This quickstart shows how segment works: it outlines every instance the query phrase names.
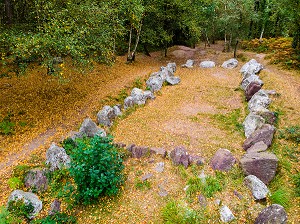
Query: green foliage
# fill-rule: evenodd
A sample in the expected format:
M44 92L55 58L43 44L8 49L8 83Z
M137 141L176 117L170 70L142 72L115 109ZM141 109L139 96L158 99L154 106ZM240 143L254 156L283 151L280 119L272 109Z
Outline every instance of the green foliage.
M30 169L30 166L26 165L18 165L13 168L12 177L13 177L17 178L23 182L25 177L25 176Z
M53 172L49 173L49 180L50 184L49 185L52 195L54 195L60 192L64 186L68 181L70 178L70 174L69 170L65 169L58 169Z
M21 218L16 216L8 211L6 207L2 206L0 208L0 223L3 224L18 224L23 222L24 220Z
M236 109L231 112L232 113L223 114L219 114L211 115L211 118L217 120L221 127L222 127L227 130L234 130L240 132L242 135L243 133L243 127L241 123L239 122L241 118L241 111L240 109Z
M62 145L62 146L65 150L68 155L72 153L72 148L73 150L76 146L76 142L71 138L67 138L63 140Z
M141 190L149 190L151 187L151 182L150 182L147 180L143 181L139 179L136 179L135 182L135 188Z
M140 78L139 78L135 79L135 80L133 84L133 88L134 87L141 89L143 88L143 83Z
M7 206L8 211L14 215L14 216L26 219L29 219L31 213L33 212L34 208L32 204L30 203L23 203L25 202L21 199L22 200L13 200L8 203L8 208Z
M54 215L50 215L46 217L41 219L35 220L32 222L30 223L35 224L58 224L56 223L63 224L73 224L77 223L76 218L73 216L69 216L68 214L64 213L57 213Z
M293 180L295 187L295 192L297 197L300 197L300 174L299 172L293 176Z
M14 190L23 188L24 184L22 180L21 180L17 177L13 177L8 179L8 184L11 189Z
M280 134L279 133L279 138L283 138L289 141L291 141L297 144L300 144L300 126L290 126L292 127L288 127L283 130L280 130L279 132Z
M74 179L76 186L76 196L78 201L82 200L86 205L101 196L107 195L109 196L116 195L119 190L119 186L123 183L124 179L122 172L124 168L123 161L121 155L112 143L112 137L103 137L96 136L88 140L78 140L77 145L72 151L71 158L70 174Z
M184 224L203 223L204 217L204 216L202 212L196 211L183 205L180 202L172 200L173 201L168 202L164 208L162 210L162 217L164 221L164 223L169 224Z
M286 208L290 206L291 195L288 190L282 187L280 188L271 194L269 198L272 204L279 204Z
M204 179L206 180L203 180L198 177L193 177L188 180L187 185L189 185L189 186L186 192L187 194L190 198L194 198L195 195L200 193L204 195L204 196L208 198L213 197L213 195L217 192L222 190L223 183L222 182L221 178L216 178L212 176L208 176Z
M11 121L11 116L13 115L9 114L7 116L3 118L3 119L0 123L0 134L6 135L10 135L15 133L14 132L15 123Z

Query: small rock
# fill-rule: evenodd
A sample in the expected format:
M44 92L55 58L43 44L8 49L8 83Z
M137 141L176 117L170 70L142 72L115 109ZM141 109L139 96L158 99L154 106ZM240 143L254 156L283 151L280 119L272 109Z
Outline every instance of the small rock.
M115 117L120 116L122 115L121 108L121 104L113 106L113 110L114 110Z
M28 214L28 218L33 219L42 209L42 201L34 194L30 192L25 192L21 190L14 190L9 197L8 202L8 208L11 201L16 201L21 200L27 205L31 204L33 206L33 210L32 212Z
M153 175L154 174L151 173L147 174L141 177L141 181L145 181L151 178Z
M247 87L245 91L246 102L247 101L249 101L255 93L257 93L260 89L261 91L262 86L257 82L251 82Z
M167 153L167 151L163 148L150 148L151 153L153 153L159 155L161 155L164 159L166 157Z
M98 124L106 126L108 126L108 127L112 125L112 121L116 116L114 109L112 107L105 105L107 106L104 106L102 110L97 113L97 118Z
M185 191L187 191L190 185L186 185L183 189Z
M233 192L235 196L237 196L241 201L243 198L243 196L236 190L233 191Z
M47 175L46 177L47 172L46 170L36 169L32 169L26 174L25 179L25 185L26 187L31 189L31 190L40 192L42 191L46 191L48 188L48 180Z
M181 80L180 79L179 77L173 76L167 76L166 78L166 82L171 85L175 85L179 84Z
M225 171L229 171L235 163L236 161L236 159L235 159L230 151L226 149L219 149L211 160L210 164L212 168L212 169L216 170Z
M179 165L181 164L185 166L186 168L189 164L189 156L187 150L182 146L177 146L179 147L175 147L175 149L171 151L170 156L171 159L174 165Z
M61 209L61 202L57 199L56 199L51 203L49 212L47 213L51 216L57 214L55 213L60 213Z
M263 183L267 185L274 177L275 176L278 164L278 159L275 154L274 154L270 152L262 152L258 153L247 153L240 159L241 166L245 175L253 175L260 179Z
M131 149L132 157L135 158L140 158L148 156L150 156L151 153L148 147L142 146L133 146Z
M206 176L204 172L204 170L202 170L201 174L198 176L201 180L201 181L204 185L206 182Z
M264 110L262 109L267 109L269 105L271 102L271 100L268 95L265 91L261 89L253 95L251 99L249 100L248 104L248 108L250 111L251 112L255 113L257 111Z
M166 79L158 75L154 75L156 76L150 76L150 77L146 82L147 87L153 92L159 91L162 87L165 80Z
M97 126L95 122L93 122L90 118L86 118L83 122L79 130L80 135L83 136L89 137L93 137L97 135L98 136L104 137L106 136L106 132L102 129Z
M176 63L174 62L170 62L172 63L168 63L166 67L167 67L167 68L170 72L175 73L176 71Z
M244 180L244 184L251 190L253 197L257 200L265 199L267 196L269 192L268 188L267 187L260 179L253 175L248 175Z
M272 204L272 205L262 210L258 216L255 220L255 224L283 224L287 223L287 214L284 208L280 205L276 204Z
M215 205L220 206L221 204L221 200L219 199L215 199L214 202Z
M244 130L246 138L247 138L254 132L258 129L260 128L265 124L265 120L261 116L250 113L248 115L243 123Z
M252 75L247 78L245 80L244 78L241 84L241 88L245 91L250 83L254 82L258 83L261 87L264 85L263 81L261 80L259 76L255 75Z
M247 153L256 153L266 151L268 147L263 141L259 141L261 142L258 142L253 145L249 148L247 149Z
M271 125L267 124L264 124L262 127L254 131L245 141L243 145L243 148L246 150L256 143L262 141L269 147L272 143L273 137L275 131L275 127Z
M206 207L207 206L207 202L205 196L201 194L199 195L198 196L198 201L201 207Z
M188 59L185 64L181 65L181 67L186 68L193 68L194 62L194 60Z
M230 222L236 218L234 216L230 209L226 206L225 205L221 207L220 210L220 215L221 221L225 223Z
M265 92L269 95L276 95L277 94L276 90L265 90Z
M200 67L203 68L212 68L216 66L215 62L211 61L204 61L200 63Z
M52 143L49 149L47 150L46 155L46 164L49 165L50 165L50 171L55 171L53 170L61 169L64 167L69 167L70 163L70 158L66 153L65 149L56 145L55 143Z
M160 185L158 186L160 191L159 190L159 194L161 197L165 197L169 194L168 193L164 188L162 185Z
M160 162L156 164L158 165L155 167L155 170L160 173L164 171L165 162L164 164L164 162Z
M199 166L204 164L204 158L200 156L196 155L189 155L189 162L190 164L194 164Z
M131 92L131 95L129 95L133 98L134 104L141 105L145 104L146 102L146 100L144 96L144 91L140 89L136 88L133 88Z
M232 69L236 67L237 67L238 63L238 60L234 59L236 58L231 58L233 59L230 59L226 61L222 64L222 67L228 69Z

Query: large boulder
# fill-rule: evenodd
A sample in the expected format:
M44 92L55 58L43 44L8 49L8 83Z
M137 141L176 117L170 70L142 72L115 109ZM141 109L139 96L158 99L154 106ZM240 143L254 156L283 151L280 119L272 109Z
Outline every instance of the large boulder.
M246 90L247 86L251 83L253 82L257 82L260 86L263 86L264 84L262 80L261 80L259 76L255 75L252 75L247 78L245 80L244 78L241 84L241 88L244 90Z
M50 171L55 171L53 170L61 169L64 167L69 167L70 163L70 158L66 153L65 149L56 145L55 143L52 143L49 149L47 150L46 155L46 164L50 166Z
M256 143L262 141L269 147L272 143L273 137L275 131L275 127L271 125L267 124L263 124L262 127L254 131L245 141L243 145L243 148L246 150Z
M200 63L200 67L203 68L212 68L216 66L215 62L211 61L203 61Z
M250 112L255 112L260 110L267 109L269 105L271 102L271 100L268 95L265 91L261 89L253 95L251 99L249 100L248 105L248 110L249 108Z
M226 149L219 149L215 154L213 158L211 159L210 164L212 168L212 169L216 170L225 171L229 171L236 162L236 160L230 151Z
M262 86L257 82L251 82L247 87L245 91L245 96L247 101L249 101L255 93L257 93L260 89L261 91Z
M244 79L250 77L252 75L254 75L258 73L263 69L263 65L259 63L254 59L251 59L250 61L245 64L244 64L240 70L241 74L242 72L243 78Z
M33 206L33 210L28 214L28 218L31 219L32 219L41 211L42 207L42 201L34 194L30 192L25 192L21 190L14 190L9 197L8 202L8 209L10 209L10 204L17 201L22 200L25 205L29 205Z
M157 74L155 75L151 75L149 78L146 82L147 87L153 92L159 91L162 87L165 80L165 77L160 76L162 75Z
M96 123L89 118L86 118L83 122L79 130L79 132L81 137L85 136L88 137L93 137L97 135L98 136L104 137L106 136L106 132L102 129L97 126Z
M253 175L260 179L261 181L267 185L274 177L275 176L278 164L278 159L275 154L274 154L270 152L261 152L259 153L247 153L240 159L240 163L242 168L245 175Z
M48 189L48 185L47 170L43 169L33 169L28 172L27 173L25 177L25 186L33 191L37 191L40 192L45 191Z
M266 198L269 192L268 188L260 179L253 175L248 175L244 180L244 184L251 190L253 197L257 200L261 200Z
M97 120L99 124L106 126L110 126L112 125L112 121L116 116L115 111L112 107L105 105L107 106L104 106L102 110L97 113Z
M168 70L174 74L176 70L176 63L174 62L170 62L172 63L168 63L166 67Z
M284 208L280 205L276 204L272 204L272 205L262 210L259 214L254 223L257 224L283 224L287 223L287 214Z
M189 156L187 150L182 146L176 146L175 149L170 152L170 157L174 165L180 165L180 164L184 165L185 168L187 168L189 164Z
M138 88L133 88L131 92L131 95L124 100L124 109L128 109L126 108L136 105L144 105L148 99L155 99L155 98L154 94L150 91L144 91Z
M256 130L262 127L265 123L265 121L261 116L250 113L248 115L243 123L244 130L246 138L247 138Z
M236 67L237 67L238 63L238 60L234 58L230 59L226 61L222 64L222 67L228 69L232 69Z
M188 59L185 64L181 65L181 67L186 68L193 68L194 62L194 60L190 59Z

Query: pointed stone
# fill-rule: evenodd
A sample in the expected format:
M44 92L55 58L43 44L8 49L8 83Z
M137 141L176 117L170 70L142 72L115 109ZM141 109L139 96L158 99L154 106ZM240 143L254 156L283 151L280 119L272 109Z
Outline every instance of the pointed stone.
M212 168L212 169L216 170L225 171L229 171L232 167L235 164L236 160L230 151L226 149L219 149L215 154L213 158L211 160L210 164Z

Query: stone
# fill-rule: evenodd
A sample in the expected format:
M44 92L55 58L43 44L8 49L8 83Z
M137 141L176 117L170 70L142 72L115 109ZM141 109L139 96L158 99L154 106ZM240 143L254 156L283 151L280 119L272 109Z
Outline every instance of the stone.
M255 131L260 128L265 124L265 120L261 116L250 113L248 115L243 123L244 130L246 138L247 138Z
M47 170L45 169L33 169L29 171L28 171L24 179L25 185L25 187L31 189L32 191L36 191L41 192L45 191L48 189L48 185Z
M146 103L146 99L144 97L144 91L140 89L136 88L133 88L131 92L131 97L133 98L134 104L141 105L145 104Z
M148 80L146 82L147 87L153 92L159 91L162 87L165 80L166 79L158 75L153 75L155 76L150 76Z
M242 72L243 78L243 79L247 78L252 75L258 74L263 68L263 65L259 63L254 59L251 59L250 61L245 64L244 64L240 70L241 74Z
M225 205L221 207L220 210L220 217L221 221L225 223L230 222L235 219L234 215L233 214L229 208Z
M246 89L250 83L254 82L258 83L261 87L264 85L263 81L261 80L259 76L255 75L252 75L247 78L245 80L244 78L241 84L241 88L244 90L246 90Z
M164 171L165 163L164 162L160 162L158 163L157 163L156 167L154 169L158 172L160 173Z
M179 147L175 147L175 149L171 151L170 156L171 159L174 165L179 165L181 164L185 166L186 168L189 164L189 156L187 150L182 146L177 146Z
M151 178L153 175L152 173L149 173L141 177L141 181L145 181Z
M277 94L276 90L265 90L265 92L269 95L276 95Z
M168 194L167 190L160 184L158 187L160 191L159 190L159 195L162 197L166 197Z
M206 177L207 177L204 172L204 170L202 170L200 175L198 176L202 183L205 184L206 182Z
M215 62L211 61L203 61L200 63L200 67L203 68L212 68L216 66Z
M248 104L248 108L250 111L251 112L255 113L255 111L264 110L262 109L267 109L269 105L271 102L271 100L268 95L265 91L261 89L253 95L251 99L249 100Z
M229 171L236 162L236 160L230 151L226 149L219 149L215 154L213 158L211 159L210 164L212 168L212 169L216 170L225 171Z
M220 206L221 204L221 200L219 199L215 199L214 202L215 205Z
M269 192L269 190L268 188L260 179L253 175L248 175L248 176L244 178L244 184L251 190L253 197L257 200L261 200L266 198Z
M272 143L273 137L275 131L275 127L271 125L267 124L264 124L263 126L256 130L245 140L243 144L243 148L246 150L256 143L262 141L269 147Z
M145 100L151 99L150 100L156 99L155 98L155 97L153 93L154 92L152 92L148 90L147 90L143 92L143 96Z
M98 127L94 121L92 121L88 116L83 122L79 130L80 135L82 136L91 137L98 136L102 137L106 137L106 133L103 129Z
M275 176L278 165L278 159L275 154L274 154L270 152L262 152L258 153L248 153L244 154L240 160L240 163L242 168L245 175L253 175L260 179L264 184L268 185L269 183Z
M124 99L124 108L125 110L133 106L134 106L134 102L133 97L129 96L128 97Z
M108 127L112 125L112 121L116 116L114 109L112 107L105 105L107 106L104 106L102 110L97 113L97 118L98 124L106 126L108 126Z
M173 76L167 76L166 78L166 82L171 85L175 85L179 84L181 80L180 79L179 77Z
M163 157L164 159L166 157L167 153L167 151L163 148L156 148L152 147L154 148L150 148L151 153L159 155Z
M261 142L258 142L251 146L251 147L247 149L247 153L256 153L265 151L269 148L268 147L263 141L259 141Z
M32 212L28 214L28 218L31 219L33 219L42 209L42 201L34 194L30 192L25 192L21 190L14 190L9 197L8 202L8 207L11 201L17 201L22 200L26 206L27 205L31 204L33 206L33 210Z
M262 86L257 82L251 82L247 87L245 91L246 102L247 101L249 101L255 93L257 93L260 89L261 91Z
M120 104L113 106L114 113L116 117L119 116L123 115L122 114L121 110L122 106L123 105Z
M150 156L151 153L149 148L144 146L133 146L131 149L132 157L135 158L140 158L148 156Z
M181 67L186 68L193 68L194 62L194 60L190 59L188 59L185 64L181 65Z
M260 212L258 216L255 220L254 224L283 224L287 223L287 214L284 208L280 205L276 204L272 204L272 205L267 207Z
M53 170L61 169L64 167L68 168L70 165L70 158L66 153L65 149L56 145L55 143L52 143L49 149L47 150L46 155L46 164L49 165L50 165L50 171L55 171Z
M255 111L255 114L260 116L264 118L265 119L265 123L272 125L274 125L276 123L277 117L275 113L268 110L268 109L263 108L260 110Z
M166 67L167 67L168 70L174 74L176 71L176 63L174 62L170 62L172 63L168 63Z
M56 199L51 203L50 208L50 209L48 213L50 216L57 214L55 213L60 213L61 211L61 202L57 199Z
M230 59L226 61L222 64L222 67L228 69L232 69L236 67L237 67L238 63L238 60L234 58Z
M207 206L207 202L205 196L201 194L199 195L198 196L198 201L201 207L206 207Z
M204 158L200 156L196 155L189 155L189 162L190 164L194 164L199 166L204 164Z

